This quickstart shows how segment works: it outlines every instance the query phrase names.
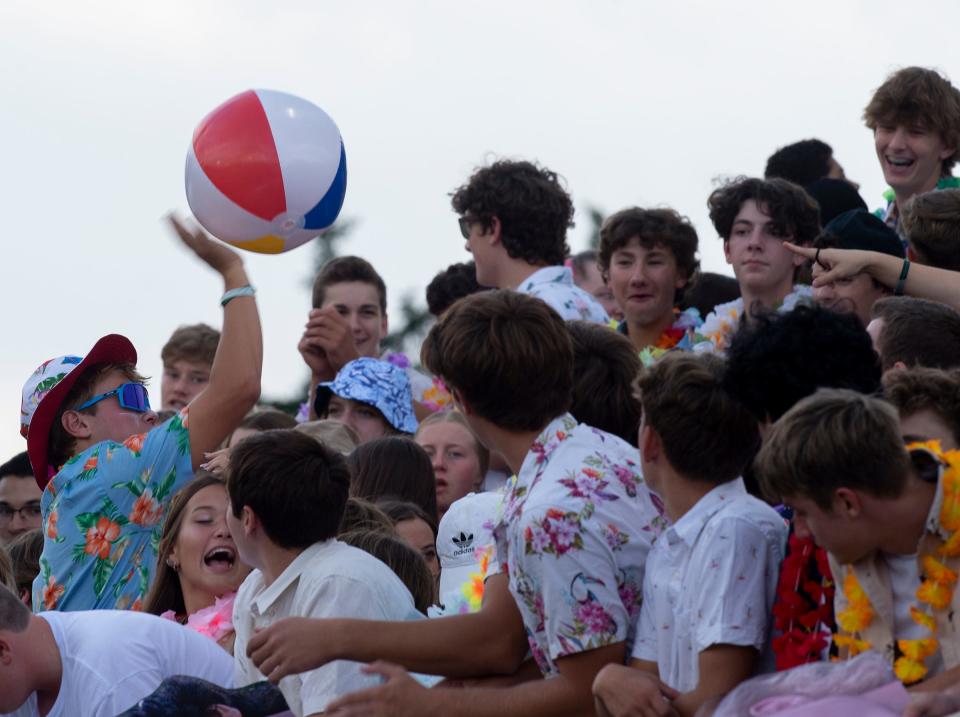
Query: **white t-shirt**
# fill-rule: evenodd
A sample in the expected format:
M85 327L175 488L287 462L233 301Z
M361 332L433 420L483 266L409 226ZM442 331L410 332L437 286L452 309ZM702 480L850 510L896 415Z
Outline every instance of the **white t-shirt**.
M112 717L132 707L155 690L165 678L177 675L195 676L223 687L233 687L233 658L212 640L174 622L152 615L129 611L97 610L73 612L44 612L38 616L50 625L62 662L62 677L60 690L48 717ZM34 692L26 703L9 715L15 717L40 717Z
M247 644L255 630L264 628L285 617L344 618L397 621L423 617L416 609L410 592L388 566L364 551L332 539L312 545L295 558L270 586L265 586L261 570L254 570L240 587L234 605L233 621L236 635L234 650L237 687L265 680L246 654ZM379 678L361 673L362 663L338 660L317 669L283 678L279 685L290 709L297 717L323 712L329 702L342 695L379 684Z
M711 645L724 644L754 647L767 657L772 608L788 533L785 522L771 507L748 494L740 478L713 488L658 539L648 557L639 625L632 657L657 662L661 680L681 693L693 690L699 681L699 654ZM761 658L759 671L772 667Z

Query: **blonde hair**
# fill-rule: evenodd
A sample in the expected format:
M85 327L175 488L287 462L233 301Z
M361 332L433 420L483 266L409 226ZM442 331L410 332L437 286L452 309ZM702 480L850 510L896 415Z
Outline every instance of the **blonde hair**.
M479 440L462 413L458 411L442 411L431 414L420 423L414 436L414 441L420 435L423 429L431 425L443 423L455 423L465 428L473 440L473 444L478 460L480 477L481 482L489 469L490 457L490 451Z

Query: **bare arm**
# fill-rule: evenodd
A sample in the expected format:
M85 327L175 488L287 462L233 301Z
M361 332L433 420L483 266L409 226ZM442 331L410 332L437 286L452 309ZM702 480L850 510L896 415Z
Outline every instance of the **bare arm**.
M814 280L814 287L865 272L890 289L896 289L905 260L894 256L873 251L833 249L819 249L819 262L829 269ZM903 290L905 294L947 304L960 310L960 272L956 272L911 262ZM813 261L817 256L818 249L784 243L788 249Z
M236 297L225 306L221 337L211 369L209 384L189 405L189 428L192 464L195 470L204 462L204 454L216 450L259 399L263 349L260 322L254 296ZM224 244L214 241L198 228L191 231L171 214L170 223L180 238L195 254L223 277L225 291L249 285L249 281L240 256Z
M699 653L698 660L699 679L696 688L692 691L681 695L672 703L681 717L693 717L704 703L726 694L742 682L752 676L758 651L751 647L722 644L711 646Z
M345 659L366 662L382 659L400 664L413 671L456 678L515 673L527 651L527 641L520 614L508 590L506 575L499 574L487 578L481 611L471 614L403 622L332 619L289 618L279 621L250 638L247 653L263 674L276 683L284 676L318 668L334 659Z
M418 717L456 715L460 717L503 717L507 715L523 715L527 717L555 717L595 715L591 686L599 670L610 663L622 663L625 657L624 642L557 659L558 675L550 679L526 683L508 688L488 689L476 688L427 690L418 685L398 666L377 662L369 670L385 677L388 682L382 686L350 694L330 704L327 714L331 717L357 717L369 715L390 715L394 717Z

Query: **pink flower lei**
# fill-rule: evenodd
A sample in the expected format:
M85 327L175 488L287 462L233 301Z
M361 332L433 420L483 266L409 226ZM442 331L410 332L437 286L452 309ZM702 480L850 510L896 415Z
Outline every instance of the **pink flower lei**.
M215 599L214 605L203 608L188 616L186 626L203 635L217 641L235 630L232 621L233 606L236 593L234 592ZM173 609L160 614L160 617L174 621L178 621Z

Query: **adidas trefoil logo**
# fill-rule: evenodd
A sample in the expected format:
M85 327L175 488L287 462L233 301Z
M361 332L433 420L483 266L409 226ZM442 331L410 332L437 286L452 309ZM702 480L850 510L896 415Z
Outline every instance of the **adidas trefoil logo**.
M474 537L472 533L468 534L461 531L459 535L460 536L454 535L452 539L456 547L454 551L454 556L459 556L471 550L473 545Z

